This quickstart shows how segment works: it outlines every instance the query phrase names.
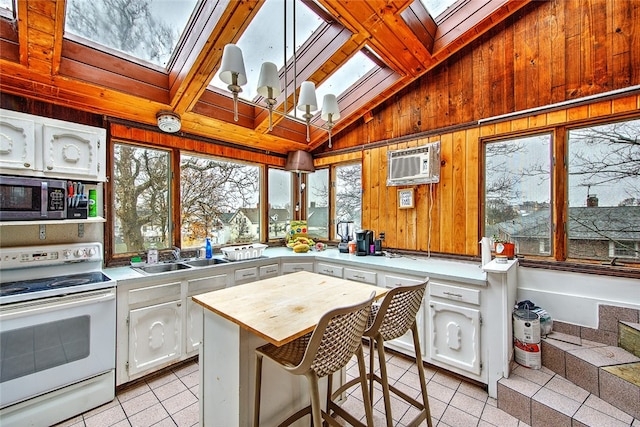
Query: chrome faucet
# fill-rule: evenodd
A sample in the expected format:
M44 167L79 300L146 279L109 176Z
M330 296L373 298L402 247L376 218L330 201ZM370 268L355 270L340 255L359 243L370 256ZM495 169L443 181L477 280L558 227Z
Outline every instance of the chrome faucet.
M175 246L173 246L172 249L172 254L175 260L178 261L181 259L181 249Z

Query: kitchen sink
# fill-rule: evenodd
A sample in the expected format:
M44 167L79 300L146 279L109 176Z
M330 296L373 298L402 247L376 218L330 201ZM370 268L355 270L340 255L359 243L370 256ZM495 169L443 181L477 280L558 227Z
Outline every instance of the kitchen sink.
M217 258L213 258L209 259L199 259L191 261L190 261L184 263L190 266L199 267L210 266L220 264L229 263L229 260Z
M192 267L183 263L168 263L166 264L159 264L142 267L135 267L134 269L147 274L155 274L168 272L182 270L191 268Z

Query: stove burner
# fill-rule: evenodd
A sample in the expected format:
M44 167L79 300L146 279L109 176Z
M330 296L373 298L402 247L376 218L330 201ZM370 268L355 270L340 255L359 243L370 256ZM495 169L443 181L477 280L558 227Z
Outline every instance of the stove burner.
M91 282L91 278L77 278L73 279L70 279L58 280L54 282L45 285L49 288L53 288L69 286L73 286L85 284Z
M28 289L28 287L19 287L15 288L11 288L3 289L5 288L0 288L0 296L16 294L24 291Z

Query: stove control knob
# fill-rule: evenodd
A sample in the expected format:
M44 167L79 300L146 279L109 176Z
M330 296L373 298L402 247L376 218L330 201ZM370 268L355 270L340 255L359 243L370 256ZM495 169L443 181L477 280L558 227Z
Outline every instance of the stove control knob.
M71 257L72 253L70 250L64 250L63 252L63 256L65 259L69 259Z
M85 250L83 249L77 249L76 251L75 249L74 255L77 257L83 257L85 254Z
M91 247L86 250L87 254L89 257L93 257L96 253L96 249L92 247Z

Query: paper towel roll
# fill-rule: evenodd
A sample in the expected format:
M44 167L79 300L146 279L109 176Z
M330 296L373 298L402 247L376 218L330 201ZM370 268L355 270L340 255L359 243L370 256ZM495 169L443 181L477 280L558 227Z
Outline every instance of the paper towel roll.
M479 243L481 246L481 251L482 267L491 261L491 239L488 237L483 237Z

